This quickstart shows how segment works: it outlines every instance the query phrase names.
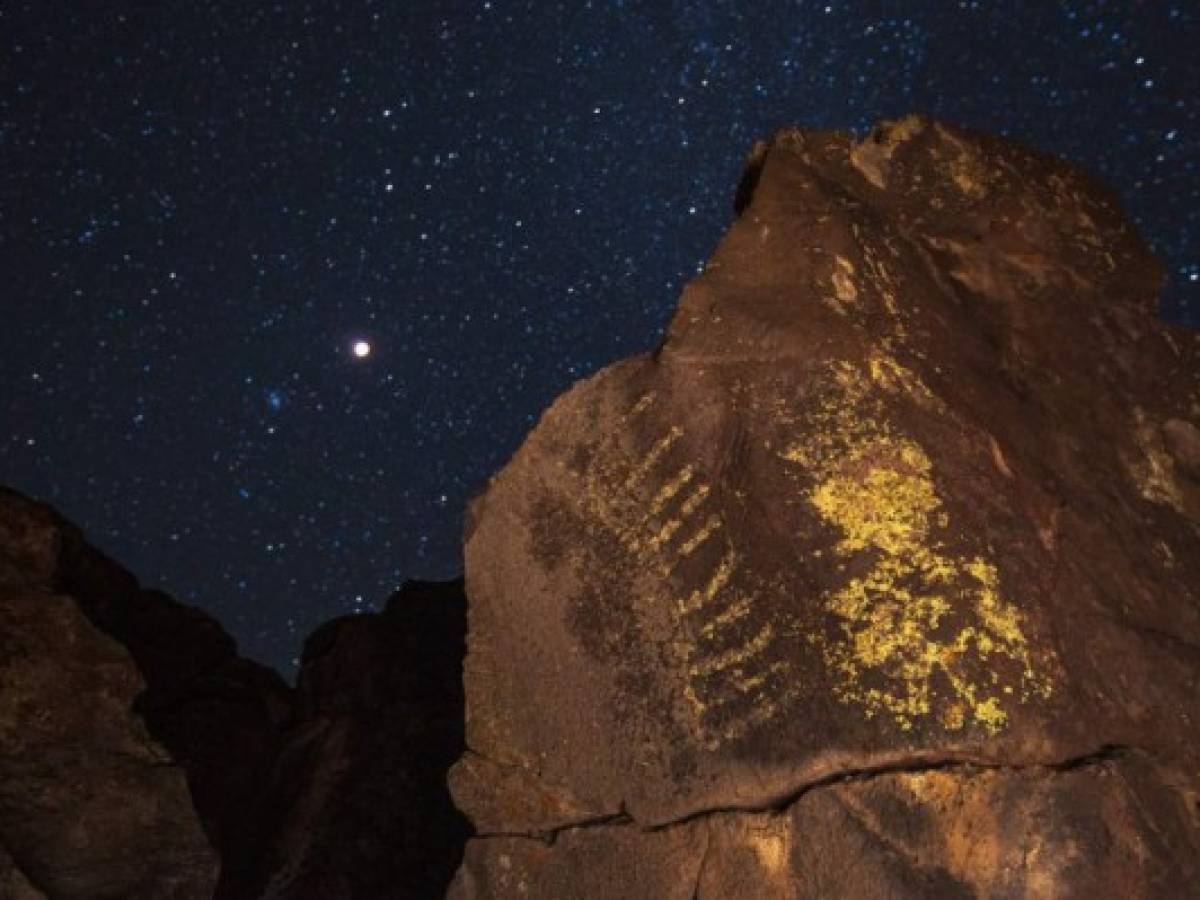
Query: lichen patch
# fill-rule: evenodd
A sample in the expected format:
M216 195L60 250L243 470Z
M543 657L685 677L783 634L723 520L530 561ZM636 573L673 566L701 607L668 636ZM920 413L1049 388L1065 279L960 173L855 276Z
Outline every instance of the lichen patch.
M837 638L818 638L827 667L836 675L835 695L844 702L859 706L868 717L887 715L903 730L911 730L920 719L931 719L952 732L973 724L995 734L1008 723L1013 704L1051 693L1050 681L1035 670L1020 611L1002 595L998 568L982 555L961 556L944 545L952 525L938 495L931 461L923 447L891 426L875 388L887 382L879 374L892 371L871 360L862 372L848 362L833 366L830 393L813 413L809 433L781 454L785 460L803 466L810 483L806 497L819 516L841 534L832 551L844 561L866 555L870 567L824 596L824 607L835 618Z

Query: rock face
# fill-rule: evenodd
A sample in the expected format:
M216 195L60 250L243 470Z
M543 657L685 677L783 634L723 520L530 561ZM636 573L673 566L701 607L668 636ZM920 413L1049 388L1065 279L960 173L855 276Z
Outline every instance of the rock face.
M129 651L90 622L77 598L63 582L61 563L65 536L55 515L5 491L0 494L0 896L16 900L122 898L209 900L216 885L218 860L193 809L184 772L152 737L133 707L146 683Z
M460 859L470 826L450 802L445 771L463 751L462 660L466 619L462 583L408 583L390 599L383 614L334 619L309 637L296 690L268 669L238 657L232 640L211 617L140 586L132 575L88 545L78 530L42 504L0 487L0 900L95 900L112 897L152 900L275 900L442 897Z
M757 148L738 192L738 217L703 273L687 287L662 347L606 369L562 395L469 511L465 550L469 609L466 752L450 775L455 799L477 826L451 897L1000 896L1187 896L1200 879L1200 336L1154 319L1162 272L1105 192L1068 165L997 139L916 117L880 127L860 145L843 133L785 130Z
M266 839L254 843L266 850L262 871L267 877L252 894L229 894L273 900L332 900L442 897L460 861L471 826L452 804L446 782L446 771L464 749L462 676L466 607L461 581L441 584L412 581L391 597L383 613L339 618L322 626L307 639L297 689L296 722L290 729L269 792L273 816L266 824Z

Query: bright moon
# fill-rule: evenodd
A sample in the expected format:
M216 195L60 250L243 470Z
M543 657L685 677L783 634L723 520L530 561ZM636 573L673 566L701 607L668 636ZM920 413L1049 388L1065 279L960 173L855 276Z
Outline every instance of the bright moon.
M370 355L372 349L370 343L364 340L359 340L353 346L353 352L356 357L361 359Z

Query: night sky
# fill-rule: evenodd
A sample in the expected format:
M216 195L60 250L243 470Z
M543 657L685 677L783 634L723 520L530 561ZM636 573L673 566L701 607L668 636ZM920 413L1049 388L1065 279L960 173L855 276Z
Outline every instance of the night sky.
M0 3L0 481L52 503L147 583L215 613L247 653L291 675L302 637L328 617L378 607L405 578L448 578L461 572L460 518L465 501L509 456L546 405L577 378L657 343L681 290L729 223L740 165L755 140L786 124L855 129L914 110L1016 137L1074 160L1109 182L1171 271L1163 315L1200 325L1200 8L1189 2L653 2L323 2L38 0Z

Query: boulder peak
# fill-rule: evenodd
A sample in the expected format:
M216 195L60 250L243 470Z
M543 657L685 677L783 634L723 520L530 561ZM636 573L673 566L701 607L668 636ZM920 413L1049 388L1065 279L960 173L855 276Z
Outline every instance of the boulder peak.
M879 126L861 143L846 133L785 128L755 148L736 196L737 216L701 274L686 287L661 348L606 368L562 395L471 508L465 550L470 632L465 670L468 753L450 776L456 799L484 835L472 845L458 887L499 878L487 834L505 834L510 867L519 835L578 834L579 845L560 854L569 869L586 851L652 869L685 827L712 816L787 810L815 787L850 777L943 771L1004 795L1040 773L1108 766L1141 785L1173 838L1172 878L1196 875L1182 848L1200 846L1175 789L1200 767L1195 699L1200 671L1200 487L1191 464L1200 412L1200 340L1152 316L1163 272L1108 193L1067 163L998 138L916 116ZM1085 842L1087 858L1143 895L1148 881L1105 855L1118 834ZM1044 789L1100 804L1101 781L1082 779ZM998 886L943 859L945 877L977 890ZM779 878L800 878L795 857L779 849ZM933 831L953 826L918 798Z

